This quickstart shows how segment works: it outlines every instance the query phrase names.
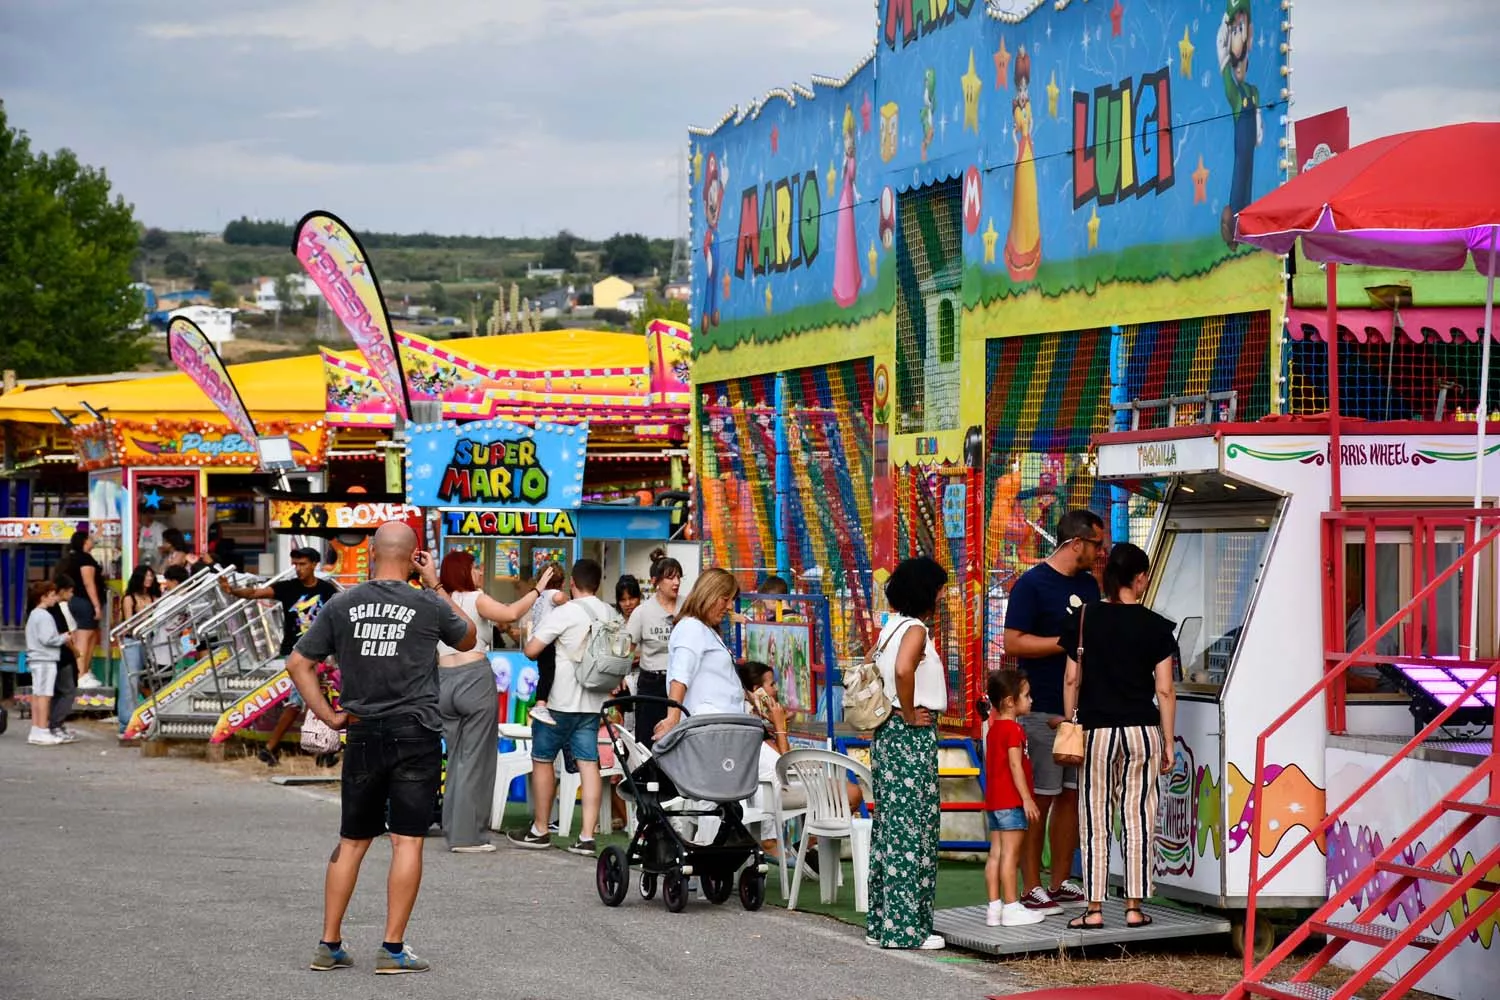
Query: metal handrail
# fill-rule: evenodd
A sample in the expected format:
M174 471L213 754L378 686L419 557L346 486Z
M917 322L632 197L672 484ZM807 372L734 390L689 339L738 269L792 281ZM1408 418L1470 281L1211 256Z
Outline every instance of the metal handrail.
M1436 731L1491 678L1500 673L1500 661L1496 661L1460 697L1455 699L1405 745L1311 830L1262 876L1258 870L1261 815L1258 811L1250 832L1249 884L1244 935L1244 975L1250 980L1256 967L1253 948L1247 945L1254 940L1256 895L1310 845L1317 841L1347 809ZM1441 586L1485 551L1500 535L1500 527L1496 527L1480 538L1475 545L1434 578L1406 604L1326 673L1321 681L1302 696L1261 732L1256 741L1256 759L1251 798L1263 794L1266 747L1269 738L1374 649L1379 641L1416 608L1433 597ZM1500 754L1500 726L1494 734L1496 752Z

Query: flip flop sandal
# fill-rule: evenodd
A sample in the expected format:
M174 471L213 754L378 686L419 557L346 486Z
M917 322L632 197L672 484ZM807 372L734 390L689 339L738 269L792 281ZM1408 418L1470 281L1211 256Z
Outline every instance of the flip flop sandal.
M1125 913L1126 918L1125 925L1127 928L1134 929L1150 926L1154 921L1150 915L1146 914L1139 908L1126 908ZM1133 922L1129 919L1131 914L1135 914L1139 919Z
M1068 929L1077 930L1095 930L1105 928L1105 923L1102 911L1088 911L1069 921L1066 925ZM1097 917L1097 921L1090 920Z

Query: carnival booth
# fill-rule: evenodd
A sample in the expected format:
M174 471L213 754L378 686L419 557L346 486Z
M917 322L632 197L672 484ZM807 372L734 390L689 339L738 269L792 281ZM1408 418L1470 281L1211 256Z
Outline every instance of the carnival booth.
M486 593L505 603L523 595L547 563L555 561L566 568L579 558L594 558L604 567L600 598L611 601L617 579L627 573L648 581L651 552L661 548L684 565L684 588L690 587L698 572L698 549L695 544L672 540L673 507L586 503L585 468L589 460L590 425L519 424L499 419L462 424L450 422L411 425L406 452L407 503L419 506L435 517L438 552L471 551L484 572ZM504 639L491 655L504 701L502 719L519 720L535 694L536 666Z
M1495 656L1497 563L1492 550L1477 552L1480 537L1500 524L1492 510L1472 507L1475 469L1473 423L1343 423L1343 435L1332 444L1326 420L1213 423L1222 406L1201 401L1194 425L1104 434L1097 439L1098 476L1157 506L1148 547L1154 571L1147 603L1178 626L1176 765L1165 783L1154 867L1159 893L1231 911L1245 907L1253 879L1258 907L1313 909L1343 887L1465 774L1483 764L1492 750L1495 679L1444 715L1471 682L1482 681ZM1294 856L1310 830L1396 754L1424 726L1433 731L1359 807ZM1494 837L1473 834L1453 844L1454 871L1460 874L1494 851ZM1494 963L1478 945L1455 952L1457 962ZM1500 495L1500 470L1484 468L1483 495ZM1319 686L1352 655L1352 667L1323 692ZM1420 907L1421 895L1413 890L1407 903Z
M87 527L95 538L94 554L106 577L117 575L121 525L118 517L94 520L53 517L0 517L0 582L5 598L0 603L0 699L15 697L24 704L27 699L25 621L27 596L31 583L52 578L59 564L66 558L71 537L82 527ZM80 713L112 712L116 703L114 687L79 689L75 699L75 710Z

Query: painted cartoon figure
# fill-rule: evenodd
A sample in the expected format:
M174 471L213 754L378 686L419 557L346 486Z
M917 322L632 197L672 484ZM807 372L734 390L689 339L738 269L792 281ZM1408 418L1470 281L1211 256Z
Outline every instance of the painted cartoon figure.
M933 111L936 101L936 75L934 69L929 68L925 72L925 79L923 91L923 102L919 117L922 129L921 158L925 163L934 134L934 120Z
M1229 200L1221 215L1221 236L1227 244L1234 244L1235 216L1252 201L1254 157L1255 149L1263 140L1263 125L1258 88L1247 80L1253 37L1251 18L1251 0L1227 0L1226 12L1217 36L1217 53L1234 127L1233 154L1234 158Z
M856 196L856 157L855 120L852 108L846 107L843 125L844 156L842 174L842 184L836 218L835 267L833 297L840 308L848 308L858 300L862 280L854 211Z
M702 197L705 222L703 253L705 261L705 275L703 301L700 316L701 329L705 331L719 324L718 295L718 285L716 269L718 250L716 245L718 225L721 213L724 188L727 182L727 167L721 167L716 153L710 153L705 167Z
M1034 124L1032 106L1029 97L1031 70L1031 56L1023 45L1013 61L1016 95L1013 99L1014 139L1016 150L1012 212L1004 256L1007 272L1014 282L1029 281L1036 276L1041 257L1037 178L1032 135Z

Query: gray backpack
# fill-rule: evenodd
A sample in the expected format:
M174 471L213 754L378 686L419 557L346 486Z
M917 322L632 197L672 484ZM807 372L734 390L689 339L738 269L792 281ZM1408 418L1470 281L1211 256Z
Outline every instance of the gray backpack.
M628 675L634 661L634 648L623 621L615 613L601 620L586 603L581 603L581 607L591 620L575 670L576 680L584 690L594 692L610 692L616 690Z

